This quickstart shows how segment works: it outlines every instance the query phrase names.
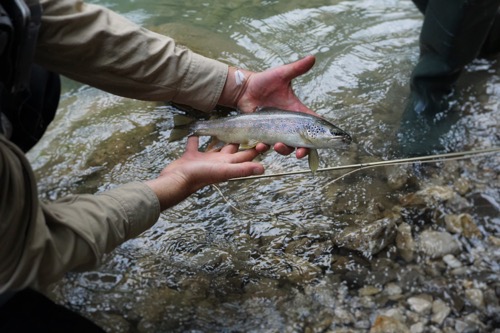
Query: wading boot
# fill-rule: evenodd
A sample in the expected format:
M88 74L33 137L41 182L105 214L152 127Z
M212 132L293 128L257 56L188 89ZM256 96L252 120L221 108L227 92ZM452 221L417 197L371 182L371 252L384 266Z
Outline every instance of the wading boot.
M411 92L402 116L401 126L398 135L398 139L402 154L409 156L414 156L432 153L441 152L446 149L440 142L440 138L449 131L452 126L459 119L459 113L453 109L456 104L453 88L464 67L480 54L484 46L493 51L499 39L499 31L498 12L500 0L471 1L467 0L414 0L415 4L424 15L424 20L420 35L420 57L411 75L410 84Z

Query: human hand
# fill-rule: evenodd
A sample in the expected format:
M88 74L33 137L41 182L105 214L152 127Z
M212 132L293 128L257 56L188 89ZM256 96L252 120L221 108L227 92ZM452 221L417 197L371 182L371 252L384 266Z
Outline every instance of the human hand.
M205 186L225 181L234 178L260 174L264 172L263 166L259 163L251 161L260 153L255 149L251 149L242 151L238 151L238 145L232 144L225 146L219 151L202 152L198 151L198 137L193 136L188 138L185 153L177 160L169 164L166 168L162 170L159 177L145 183L157 194L162 211L177 204L199 189Z
M235 76L236 68L230 68L226 84L219 103L224 105L235 106L243 112L253 112L259 107L274 107L286 110L299 111L317 115L316 113L308 108L298 99L293 90L291 83L293 79L305 73L311 69L315 62L315 56L307 56L295 62L257 73L240 69L244 77L240 85L238 85ZM282 143L275 143L274 150L283 155L289 155L295 148L287 146ZM296 158L302 158L308 154L308 149L304 148L298 148L296 152ZM260 144L255 148L260 152L268 149L268 145Z

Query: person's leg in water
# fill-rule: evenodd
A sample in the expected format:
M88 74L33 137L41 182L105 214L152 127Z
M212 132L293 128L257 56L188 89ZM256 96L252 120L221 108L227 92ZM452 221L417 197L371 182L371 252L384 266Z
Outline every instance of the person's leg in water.
M495 44L499 41L500 27L500 18L498 11L500 0L471 1L465 0L412 0L425 16L420 36L420 55L419 60L412 73L410 81L411 93L402 117L401 126L398 134L401 151L406 155L418 155L435 152L443 149L439 141L440 136L448 132L451 127L458 119L458 113L452 110L453 100L453 88L464 67L480 54L483 48L489 53L498 52L500 46Z

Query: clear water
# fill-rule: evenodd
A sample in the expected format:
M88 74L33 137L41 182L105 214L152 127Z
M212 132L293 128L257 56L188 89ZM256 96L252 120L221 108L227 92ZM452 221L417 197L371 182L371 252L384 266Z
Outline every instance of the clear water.
M388 186L386 169L363 171L332 183L342 173L321 173L314 177L309 174L252 181L231 182L203 189L178 206L163 213L156 225L139 237L124 244L107 257L103 266L90 273L72 274L54 288L54 296L61 302L115 331L131 326L140 331L299 331L307 317L333 307L347 291L329 265L333 255L322 240L350 225L361 225L377 219L379 205L389 209L396 204L401 193ZM240 0L172 1L139 1L109 0L101 3L121 13L137 23L175 38L178 42L204 55L241 67L257 71L290 62L308 54L315 54L318 62L310 72L294 81L295 92L308 106L350 133L356 142L346 151L321 151L322 167L382 160L400 157L394 152L395 136L408 92L408 78L418 58L418 38L422 17L410 1L383 0L244 1ZM167 143L175 107L166 104L128 100L64 79L64 92L57 117L46 136L29 154L40 180L41 197L52 199L71 193L92 193L134 180L145 180L155 177L165 165L182 155L185 142ZM460 120L445 141L457 150L499 146L500 68L497 58L476 62L469 66L460 81ZM268 173L307 169L307 161L270 152L262 159ZM498 183L484 188L498 202ZM471 179L483 179L483 174L472 174ZM283 251L295 244L295 251Z

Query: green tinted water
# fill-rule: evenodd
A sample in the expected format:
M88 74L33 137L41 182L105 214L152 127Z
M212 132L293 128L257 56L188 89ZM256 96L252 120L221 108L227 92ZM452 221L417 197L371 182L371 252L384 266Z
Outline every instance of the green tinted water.
M360 173L331 184L338 172L222 184L219 188L207 187L178 206L164 213L156 225L137 239L127 242L108 257L103 266L94 272L70 275L53 289L57 299L114 331L302 331L309 317L335 305L346 291L330 265L337 260L330 244L323 241L347 226L362 225L380 217L398 203L399 194L389 184L386 170L380 169ZM408 77L418 57L418 37L422 17L409 1L384 0L322 1L236 1L232 0L182 1L130 1L110 0L103 3L137 23L174 38L181 44L207 56L241 67L257 71L290 62L308 54L315 54L318 62L310 72L294 81L295 92L308 106L352 134L355 141L347 151L320 151L323 167L380 160L399 157L395 151L395 135L408 91ZM167 163L182 155L185 142L167 143L176 108L167 104L130 101L65 79L64 93L56 120L44 139L29 154L40 180L41 197L52 199L70 193L94 193L126 182L154 178ZM498 110L500 103L500 68L494 59L471 65L461 79L460 122L446 140L457 149L483 148L498 145ZM269 173L305 169L308 161L271 153L265 155L262 162ZM313 282L315 292L304 292ZM322 321L315 317L319 328Z

